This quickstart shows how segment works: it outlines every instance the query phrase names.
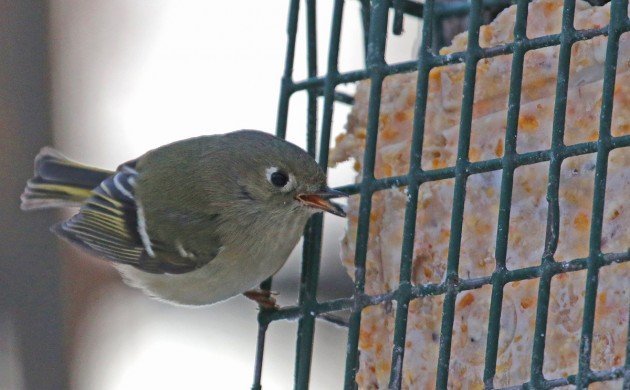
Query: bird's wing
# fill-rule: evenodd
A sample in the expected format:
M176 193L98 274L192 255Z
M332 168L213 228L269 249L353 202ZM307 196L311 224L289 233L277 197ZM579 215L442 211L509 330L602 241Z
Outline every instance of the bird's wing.
M135 160L120 166L117 172L103 181L99 186L95 188L78 213L68 220L54 226L53 231L70 242L96 255L115 262L131 265L142 270L153 273L183 273L192 271L206 264L212 258L204 257L202 262L194 256L182 256L185 252L180 248L150 239L147 233L143 214L136 201L134 187L138 173L135 170Z

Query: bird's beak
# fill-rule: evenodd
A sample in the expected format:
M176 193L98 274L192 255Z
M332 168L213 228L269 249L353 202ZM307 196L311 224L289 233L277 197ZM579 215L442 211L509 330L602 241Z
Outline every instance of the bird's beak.
M346 213L340 205L330 201L331 198L343 197L347 197L348 195L342 192L326 187L325 189L312 193L297 194L296 199L306 206L322 210L341 217L345 217Z

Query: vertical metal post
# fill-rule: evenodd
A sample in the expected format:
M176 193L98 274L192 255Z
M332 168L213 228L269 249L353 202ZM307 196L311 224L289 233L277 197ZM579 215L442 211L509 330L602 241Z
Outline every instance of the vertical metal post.
M456 166L455 167L455 180L451 224L451 231L448 254L446 275L447 291L444 299L436 387L442 389L447 387L450 361L452 336L457 288L459 279L458 272L466 189L468 174L467 170L469 162L468 156L470 143L477 63L479 59L479 36L481 4L481 0L473 0L471 4L471 10L466 57L464 81Z
M622 32L621 27L627 16L628 0L612 0L608 36L600 117L599 138L597 144L597 151L594 184L594 188L589 247L589 253L585 292L585 297L580 346L580 354L576 384L577 389L587 388L589 384L591 351L595 314L599 272L603 255L601 251L603 218L605 199L608 158L611 148L611 127L614 97L614 92L619 46L619 40Z
M559 195L560 173L563 157L561 151L564 146L564 136L567 98L572 40L570 33L574 31L573 24L575 9L575 0L565 0L562 18L562 29L560 41L558 71L554 111L547 193L548 210L545 246L540 268L540 277L531 364L531 376L530 387L537 388L542 387L545 381L543 370L546 331L549 307L551 280L554 274L553 269L554 257L558 243L560 223Z
M523 43L526 38L526 31L529 0L518 0L514 30L514 51L512 59L506 131L504 144L505 148L502 160L502 169L501 190L495 248L495 256L496 266L492 278L492 289L484 372L483 380L486 388L492 388L496 369L501 315L502 315L503 290L505 285L506 263L514 173L516 166L516 155L518 120L520 111L521 94L524 60L526 49Z
M299 10L300 0L291 0L288 16L287 35L287 49L285 57L285 62L284 71L281 82L281 86L277 118L276 135L281 138L286 138L286 133L290 98L293 92L293 71L295 55L296 41L297 32L299 17ZM267 311L261 311L258 316L259 329L257 339L256 357L253 383L252 390L261 390L262 372L266 334L268 326ZM272 279L270 278L261 284L261 289L266 290L271 290L272 286Z
M367 57L366 66L371 80L367 132L363 162L362 179L360 186L360 196L359 215L355 261L355 281L354 304L350 318L348 339L346 355L345 388L351 389L356 387L355 377L358 369L359 359L358 345L361 322L361 315L363 307L361 303L365 287L365 269L373 189L371 187L371 183L374 179L374 169L381 99L382 83L384 78L383 69L385 65L384 57L387 32L388 10L389 12L388 0L374 0L371 7Z
M416 100L414 108L414 114L413 131L410 154L410 166L408 174L407 200L403 232L403 238L398 292L391 368L389 389L400 389L402 382L402 375L407 327L408 307L411 296L411 273L415 236L417 207L420 182L418 173L422 171L422 150L424 135L429 83L429 73L431 69L433 33L433 27L431 23L423 23L422 41L419 53L418 66L418 75L416 89ZM424 12L427 19L431 20L434 14L435 0L428 0L425 4Z

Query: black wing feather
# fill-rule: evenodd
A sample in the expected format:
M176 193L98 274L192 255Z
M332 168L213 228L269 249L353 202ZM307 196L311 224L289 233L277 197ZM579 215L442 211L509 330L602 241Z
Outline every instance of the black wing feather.
M55 226L54 231L73 243L110 260L122 263L135 265L141 257L145 250L137 229L137 215L135 203L132 194L132 187L129 181L133 173L120 171L104 180L101 184L92 191L92 196L86 201L77 214L68 220Z
M138 220L138 207L134 195L134 187L138 173L134 170L135 160L120 166L118 172L102 181L92 192L77 214L68 220L54 226L52 230L63 238L95 255L119 263L131 265L150 273L185 273L203 266L192 259L181 258L174 249L169 249L166 245L149 239L147 234L143 243Z

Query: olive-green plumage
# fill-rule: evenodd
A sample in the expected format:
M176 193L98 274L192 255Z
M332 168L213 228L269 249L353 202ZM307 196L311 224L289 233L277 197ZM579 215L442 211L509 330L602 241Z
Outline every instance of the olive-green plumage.
M343 210L327 199L341 194L326 187L326 176L311 156L296 146L263 132L245 130L222 135L206 136L180 141L154 149L137 159L121 165L116 172L94 169L70 161L51 149L44 149L36 160L35 178L30 180L22 197L22 208L28 209L82 205L78 214L52 228L61 237L97 255L112 261L128 283L158 298L181 304L198 305L214 303L250 289L273 274L283 265L299 238L306 222L313 213L321 210L344 216Z

